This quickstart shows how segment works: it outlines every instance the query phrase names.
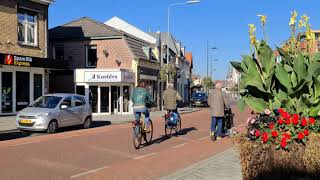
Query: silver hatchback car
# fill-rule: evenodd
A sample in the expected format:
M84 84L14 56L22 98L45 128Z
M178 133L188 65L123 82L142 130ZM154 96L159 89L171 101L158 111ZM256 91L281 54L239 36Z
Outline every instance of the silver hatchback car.
M16 117L16 125L18 129L25 131L46 131L49 133L55 133L59 127L64 127L78 125L83 125L84 128L90 128L92 121L92 113L90 105L86 97L81 95L62 93L56 93L45 95L40 97L29 106L18 113Z

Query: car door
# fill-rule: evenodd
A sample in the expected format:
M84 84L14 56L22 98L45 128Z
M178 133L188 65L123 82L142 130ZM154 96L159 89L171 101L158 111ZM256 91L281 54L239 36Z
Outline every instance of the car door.
M73 109L74 113L75 121L74 120L75 125L78 124L82 124L85 118L85 112L84 105L85 105L82 97L80 96L74 96L74 103L75 105Z
M68 108L60 108L59 122L59 126L62 127L71 126L75 120L75 118L74 113L72 108L73 103L72 96L67 96L69 97L64 98L60 106L61 107L61 105L66 105L67 107Z

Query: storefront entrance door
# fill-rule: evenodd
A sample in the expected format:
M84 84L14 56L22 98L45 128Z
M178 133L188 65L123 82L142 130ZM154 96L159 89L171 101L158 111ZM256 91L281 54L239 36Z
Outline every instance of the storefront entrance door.
M103 113L109 113L109 87L100 87L100 112Z

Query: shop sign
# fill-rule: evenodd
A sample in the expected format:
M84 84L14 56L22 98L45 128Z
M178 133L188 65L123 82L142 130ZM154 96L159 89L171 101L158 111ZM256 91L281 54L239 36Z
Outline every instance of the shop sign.
M30 67L32 62L32 57L21 56L11 55L5 55L5 59L4 64L6 65L23 66Z
M122 78L124 82L134 82L134 76L132 72L128 72L124 71L123 73L122 71L123 77Z
M121 82L121 72L119 71L105 71L101 72L85 72L85 82Z

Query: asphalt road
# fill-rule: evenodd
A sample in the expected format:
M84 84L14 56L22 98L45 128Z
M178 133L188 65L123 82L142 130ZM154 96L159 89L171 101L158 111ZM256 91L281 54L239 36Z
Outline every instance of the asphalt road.
M182 131L181 135L167 139L164 135L164 119L153 119L154 125L154 138L153 143L138 150L134 149L132 142L132 129L130 124L124 124L109 126L102 126L86 130L79 130L65 131L55 134L8 140L0 142L0 152L1 156L0 165L0 179L9 180L40 180L86 179L157 179L202 160L208 158L233 146L231 139L227 138L218 141L212 142L208 139L210 122L208 108L197 112L182 115ZM236 111L235 125L239 125L245 121L245 113L241 114Z

